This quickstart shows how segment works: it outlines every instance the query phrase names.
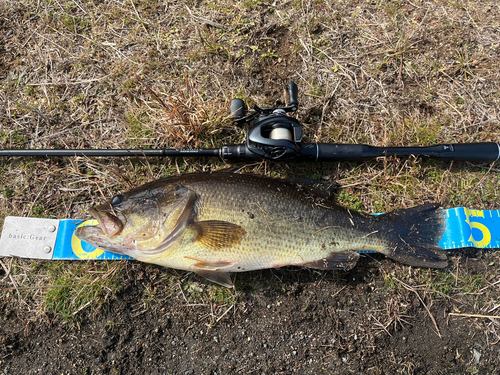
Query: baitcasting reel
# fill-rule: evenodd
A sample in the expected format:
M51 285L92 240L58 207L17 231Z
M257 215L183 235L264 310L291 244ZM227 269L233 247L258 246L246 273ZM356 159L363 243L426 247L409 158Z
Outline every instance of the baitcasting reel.
M298 105L298 87L294 82L290 82L287 86L289 101L289 105L284 107L268 108L261 108L255 105L251 114L247 114L245 103L241 99L233 98L230 107L231 118L233 119L233 123L238 126L249 125L249 129L247 135L246 146L247 150L261 158L273 160L290 160L295 159L300 155L301 141L303 132L299 121L292 117L287 116L286 113L297 111Z

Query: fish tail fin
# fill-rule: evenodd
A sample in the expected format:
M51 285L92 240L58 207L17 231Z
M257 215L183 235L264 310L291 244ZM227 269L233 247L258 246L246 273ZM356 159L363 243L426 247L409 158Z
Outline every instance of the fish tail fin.
M392 228L386 232L388 243L386 250L381 252L390 258L401 263L415 267L438 268L445 268L448 264L446 255L442 248L438 246L440 240L446 229L446 215L444 209L438 204L426 204L406 209L396 210L386 214L378 216L378 221L390 224L386 227Z

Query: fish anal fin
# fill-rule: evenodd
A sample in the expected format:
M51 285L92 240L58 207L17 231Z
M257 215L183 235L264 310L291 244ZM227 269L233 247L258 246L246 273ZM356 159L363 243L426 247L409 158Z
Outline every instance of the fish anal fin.
M194 240L207 249L215 251L219 251L225 248L229 248L234 246L241 242L246 232L241 226L226 221L210 220L208 221L202 221L192 224L192 228L196 230L197 234Z
M298 264L300 266L317 269L324 270L349 270L353 268L356 264L360 256L356 251L346 251L342 252L338 252L332 253L327 257L315 261Z
M200 271L195 271L195 273L204 278L205 278L210 281L225 287L229 288L233 288L234 286L230 277L229 273L225 272L220 272L204 270L198 270Z
M204 259L187 256L183 257L185 258L194 260L197 262L190 266L195 272L202 271L216 271L227 268L232 266L236 263L224 260L218 261L209 261Z

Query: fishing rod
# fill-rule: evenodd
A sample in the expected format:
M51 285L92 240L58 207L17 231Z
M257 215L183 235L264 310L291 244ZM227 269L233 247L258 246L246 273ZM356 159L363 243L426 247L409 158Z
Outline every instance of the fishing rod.
M269 108L261 108L255 105L249 115L245 103L240 98L233 98L230 107L231 118L236 126L248 126L248 130L245 144L237 145L227 145L217 149L65 149L54 150L42 149L0 150L0 156L105 156L109 157L138 156L177 157L219 157L228 162L252 161L265 159L275 161L311 161L315 162L336 161L356 161L389 156L402 157L417 156L450 160L473 161L485 161L492 162L500 159L500 144L493 142L469 143L443 144L425 147L379 147L361 144L339 144L317 143L312 144L302 143L303 130L299 121L286 114L298 110L298 87L293 81L287 85L289 100L289 106Z

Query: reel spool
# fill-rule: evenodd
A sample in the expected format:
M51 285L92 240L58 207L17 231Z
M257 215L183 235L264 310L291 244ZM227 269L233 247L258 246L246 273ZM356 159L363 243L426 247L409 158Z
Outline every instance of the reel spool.
M284 128L274 128L269 134L269 138L275 140L280 140L285 139L291 141L292 141L292 135L290 131L288 129Z

